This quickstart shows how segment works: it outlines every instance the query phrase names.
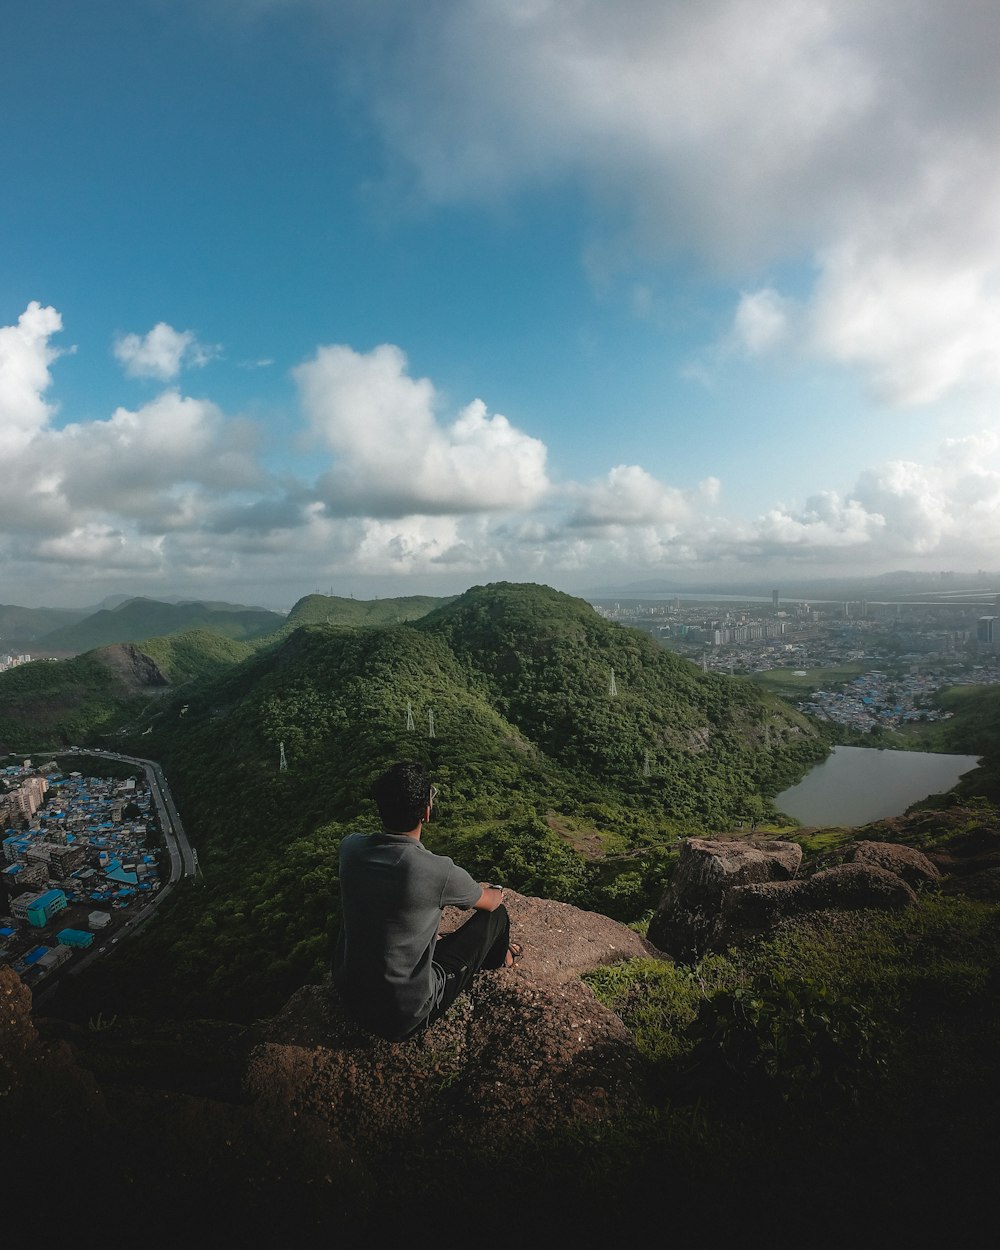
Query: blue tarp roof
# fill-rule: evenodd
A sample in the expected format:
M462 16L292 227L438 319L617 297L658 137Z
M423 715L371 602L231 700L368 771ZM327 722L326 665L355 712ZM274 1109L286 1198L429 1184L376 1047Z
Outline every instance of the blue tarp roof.
M22 958L25 965L30 967L40 959L50 949L46 946L38 946L25 954Z
M5 927L0 929L0 937L8 937L13 935L17 932L14 928Z
M65 895L63 891L56 889L50 889L41 894L33 903L29 904L29 908L34 908L48 905L60 897L65 899Z

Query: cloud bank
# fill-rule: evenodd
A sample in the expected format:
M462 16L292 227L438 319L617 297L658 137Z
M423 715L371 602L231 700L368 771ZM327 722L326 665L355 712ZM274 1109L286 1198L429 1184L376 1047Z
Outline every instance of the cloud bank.
M1000 44L1000 7L977 0L837 0L702 0L553 3L549 0L443 0L428 7L397 0L376 6L302 1L336 19L336 54L381 133L394 173L432 204L507 201L524 190L569 185L585 189L596 223L589 253L606 267L695 254L707 271L749 283L735 315L735 337L757 355L792 332L805 351L863 372L876 396L894 405L926 404L960 388L1000 383L1000 94L996 89L995 50ZM804 296L758 278L788 264L810 275Z
M388 343L364 354L344 345L323 346L293 371L299 406L293 402L288 421L321 447L326 466L313 478L277 478L264 466L254 425L170 387L136 409L118 407L105 419L54 425L53 368L60 354L51 341L63 325L57 311L32 302L15 325L0 328L0 438L7 485L0 495L0 575L6 588L22 587L32 602L51 601L54 584L94 598L117 588L261 598L302 593L346 578L371 577L461 588L472 580L532 579L579 588L598 581L713 567L782 569L803 561L829 570L875 571L921 561L932 567L988 567L1000 544L1000 438L991 433L947 441L929 463L898 460L864 469L849 492L826 491L798 505L777 503L757 518L726 517L724 484L710 476L691 490L660 480L639 465L618 464L596 481L574 482L549 477L545 445L476 399L451 415L430 379L410 376L404 352Z

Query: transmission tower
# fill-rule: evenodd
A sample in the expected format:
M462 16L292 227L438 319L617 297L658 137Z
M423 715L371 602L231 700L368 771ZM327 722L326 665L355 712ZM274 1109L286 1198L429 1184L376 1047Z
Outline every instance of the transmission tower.
M610 673L609 696L613 697L617 696L617 689L614 670L612 667Z
M280 754L280 758L279 771L287 771L288 765L283 741L279 744Z
M432 709L429 709L428 714L428 720L429 730L428 734L429 738L435 738L434 714Z
M411 730L415 729L415 725L412 708L412 703L408 700L407 704L406 723L406 729Z
M643 777L650 777L651 773L651 756L649 750L646 750L644 756L644 760L642 772Z
M707 653L703 653L702 660L702 670L707 673L708 670L707 657Z

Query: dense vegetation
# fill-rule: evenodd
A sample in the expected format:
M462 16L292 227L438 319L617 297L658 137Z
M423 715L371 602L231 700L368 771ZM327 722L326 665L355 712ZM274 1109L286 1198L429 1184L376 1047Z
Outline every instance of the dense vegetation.
M315 594L300 599L293 607L287 619L286 630L312 624L331 624L345 626L390 625L418 619L443 603L450 602L450 598L437 598L426 596L407 596L370 601Z
M136 691L96 654L92 653L66 661L35 661L0 673L0 753L10 750L29 751L86 741L96 741L101 734L108 732L135 703Z

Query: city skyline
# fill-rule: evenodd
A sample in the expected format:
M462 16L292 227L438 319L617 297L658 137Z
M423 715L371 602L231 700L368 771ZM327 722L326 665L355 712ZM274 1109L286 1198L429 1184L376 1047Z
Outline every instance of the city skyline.
M422 7L341 0L138 0L131 6L40 0L4 18L0 94L12 124L4 142L0 283L0 603L81 607L118 592L286 606L315 589L356 596L453 593L489 580L540 581L576 593L646 581L723 585L1000 566L1000 169L1000 107L992 61L1000 14L976 3L777 0L765 10L740 0L705 5L487 0Z

